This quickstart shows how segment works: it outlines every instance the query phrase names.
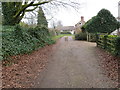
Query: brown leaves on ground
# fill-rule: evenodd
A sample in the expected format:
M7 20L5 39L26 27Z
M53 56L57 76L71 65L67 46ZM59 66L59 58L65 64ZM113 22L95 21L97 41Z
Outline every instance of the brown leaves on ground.
M52 47L55 45L49 45L51 46L47 46L43 48L37 50L30 54L24 55L13 56L12 59L13 59L12 62L13 64L9 66L3 66L2 71L2 87L5 88L29 88L33 86L34 86L34 82L33 82L37 77L37 76L42 70L45 66L48 61L48 57L51 55L51 51L52 53L54 48ZM4 64L9 62L3 62L3 64Z
M120 59L119 57L116 57L112 55L104 50L99 48L97 48L97 52L99 57L100 57L100 64L103 68L104 70L104 74L105 74L112 80L116 83L116 86L118 86L118 81L119 73L118 69L119 71L118 67Z

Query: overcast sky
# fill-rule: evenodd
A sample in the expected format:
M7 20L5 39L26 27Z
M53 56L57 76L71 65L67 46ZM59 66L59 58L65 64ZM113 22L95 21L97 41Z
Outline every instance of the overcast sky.
M60 21L59 20L63 22L61 23L65 26L73 26L78 22L80 21L80 17L83 16L84 16L85 20L86 21L90 19L90 18L94 16L103 8L108 9L116 18L118 15L118 4L119 0L78 0L78 3L81 3L81 9L80 7L79 12L77 12L71 9L72 8L65 10L67 9L62 9L60 10L56 13L55 13L54 17L56 21Z

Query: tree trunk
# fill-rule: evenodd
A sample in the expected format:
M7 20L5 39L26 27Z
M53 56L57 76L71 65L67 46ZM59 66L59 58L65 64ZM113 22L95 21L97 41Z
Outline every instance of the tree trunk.
M21 22L22 17L19 16L15 17L14 17L17 11L17 9L14 5L14 2L10 2L12 3L8 2L10 3L2 2L2 6L3 20L3 25L12 25L10 26L17 24L19 24L20 20Z

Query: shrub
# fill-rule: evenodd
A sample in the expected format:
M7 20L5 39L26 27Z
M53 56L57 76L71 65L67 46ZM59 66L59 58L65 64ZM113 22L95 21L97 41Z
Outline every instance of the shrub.
M116 49L115 54L119 56L120 56L120 37L117 37L115 41L115 51Z
M120 26L119 22L115 19L115 17L110 13L111 12L105 9L103 9L99 11L97 15L92 18L87 22L86 23L82 28L84 28L87 32L92 33L108 33L108 34L112 33L112 32L120 27Z
M32 52L32 51L42 47L48 44L49 45L54 43L54 42L50 37L48 30L46 27L39 27L33 28L27 29L29 30L24 29L18 25L14 28L16 29L12 31L7 32L9 31L4 31L2 34L2 48L3 58L5 59L7 57L15 55L28 53Z
M87 34L85 33L80 33L75 35L75 40L87 40Z
M56 36L56 34L55 30L49 30L51 37L54 36Z
M96 42L96 34L94 33L88 33L87 36L88 37L87 40L91 42Z
M71 34L71 32L61 32L61 34Z
M109 52L113 54L113 55L120 56L120 37L119 37L116 35L100 35L98 40L97 45L102 48L107 50Z

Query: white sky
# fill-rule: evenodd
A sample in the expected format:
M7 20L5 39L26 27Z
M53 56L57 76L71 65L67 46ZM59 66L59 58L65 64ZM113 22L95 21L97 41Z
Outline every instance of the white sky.
M54 19L55 17L58 22L59 20L63 22L61 23L65 26L73 26L78 22L80 21L80 17L83 16L84 16L85 20L86 21L90 19L90 18L94 16L103 8L108 9L116 18L118 15L118 4L119 0L77 0L79 1L77 2L82 4L80 10L79 8L79 12L77 12L71 9L65 10L67 9L63 9L59 10L56 14L55 12Z

